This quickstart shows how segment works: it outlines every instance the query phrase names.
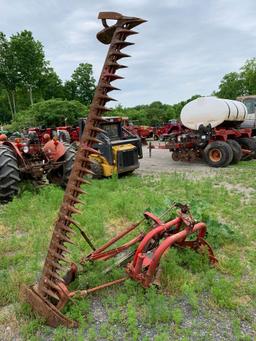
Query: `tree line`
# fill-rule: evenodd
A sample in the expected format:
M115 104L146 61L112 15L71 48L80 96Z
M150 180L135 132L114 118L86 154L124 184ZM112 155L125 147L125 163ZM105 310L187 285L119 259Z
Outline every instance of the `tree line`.
M16 119L17 112L25 110L34 105L34 103L55 98L70 100L76 100L83 104L87 105L91 102L95 88L95 80L93 77L92 65L87 63L82 63L74 70L70 80L63 82L51 66L49 61L45 60L45 55L42 43L34 38L31 31L25 30L21 32L13 35L8 39L4 33L0 31L0 116L1 114L0 122L9 122Z
M22 129L30 126L76 124L77 118L86 115L96 87L92 65L87 63L81 63L74 71L69 80L63 82L46 59L42 43L34 38L32 32L25 30L8 38L0 31L0 124L11 123L11 129ZM160 125L170 119L179 118L182 106L201 95L195 95L189 99L173 105L166 104L156 101L150 104L126 108L119 105L112 111L112 115L126 116L136 124L149 125ZM237 96L256 94L256 57L246 61L238 72L230 72L223 77L217 90L211 94L221 98L236 99Z

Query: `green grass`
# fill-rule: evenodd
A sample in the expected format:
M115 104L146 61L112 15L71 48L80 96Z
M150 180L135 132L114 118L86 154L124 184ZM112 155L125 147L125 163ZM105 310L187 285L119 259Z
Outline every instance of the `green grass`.
M65 314L80 322L80 328L75 332L60 328L53 330L44 326L42 321L35 319L28 306L19 303L19 289L22 283L33 284L39 278L51 235L52 228L64 192L55 186L48 186L36 191L31 187L26 187L20 196L0 209L0 307L14 304L21 333L25 340L44 340L43 335L49 335L55 340L83 340L85 336L89 340L116 340L122 335L126 340L142 340L153 339L145 334L145 330L154 330L154 340L168 340L171 334L173 340L178 339L189 340L195 332L200 334L200 326L188 327L184 324L188 319L187 310L191 311L189 319L197 319L200 314L205 314L204 319L209 319L208 334L216 328L207 312L224 315L228 321L233 321L230 327L235 338L244 339L251 336L244 334L239 324L244 320L253 331L256 322L251 317L256 308L256 274L255 259L256 217L255 213L256 195L256 185L252 169L243 166L225 169L208 178L191 180L182 175L175 173L158 177L148 176L142 178L133 176L96 181L86 189L88 195L83 197L85 204L82 214L77 219L96 245L100 245L123 228L141 219L144 210L149 209L156 214L160 214L171 201L190 203L195 218L206 222L208 226L207 240L211 243L219 260L219 266L215 268L210 267L206 258L189 250L171 249L161 264L161 291L155 288L143 289L139 284L129 280L124 284L107 289L83 299L75 299L75 305L71 301L65 308ZM79 279L72 284L72 288L88 288L122 276L124 270L118 269L107 275L101 273L106 264L86 264ZM79 262L80 258L90 252L89 248L77 234L75 238L75 245L70 248L73 260ZM95 324L92 308L95 299L105 313L105 320L99 325ZM0 323L6 323L1 317L0 309ZM120 335L115 331L118 325Z

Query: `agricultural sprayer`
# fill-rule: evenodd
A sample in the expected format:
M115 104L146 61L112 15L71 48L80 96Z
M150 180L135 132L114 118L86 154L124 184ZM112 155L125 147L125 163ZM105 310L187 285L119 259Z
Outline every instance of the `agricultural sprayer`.
M83 297L98 290L123 282L128 278L132 278L146 288L153 283L158 270L161 258L171 246L175 246L183 248L187 247L199 251L207 252L210 262L214 265L217 261L211 248L204 239L206 231L206 224L194 222L187 205L175 204L178 211L176 219L165 221L149 212L144 212L144 217L141 221L130 226L102 246L96 249L89 238L72 216L80 212L76 205L82 203L78 196L85 193L81 186L89 181L84 177L92 173L90 165L92 161L89 155L100 153L92 147L98 142L97 135L103 132L99 126L103 119L102 114L108 110L105 106L108 101L113 100L107 95L111 91L117 89L110 84L115 80L123 77L116 75L116 71L125 67L117 62L121 59L129 56L120 50L133 44L125 41L127 37L136 33L132 29L146 21L139 18L124 16L118 13L110 12L101 12L98 18L102 20L104 28L96 37L105 44L110 44L108 52L92 103L74 163L55 225L40 280L31 287L23 286L22 291L23 296L37 314L44 318L48 324L54 327L61 325L75 328L78 324L63 314L62 310L68 301L75 297ZM97 287L75 291L69 290L69 284L79 275L78 266L67 260L66 256L69 251L68 245L73 243L72 236L76 230L80 231L81 235L90 246L93 251L88 255L82 257L80 262L82 265L87 262L105 261L119 255L119 265L126 260L125 276L117 280L103 284ZM144 233L140 230L138 234L134 234L136 230L145 220L150 221L150 227ZM125 237L125 241L122 245L112 246ZM109 26L107 20L116 20L115 24ZM131 239L127 241L128 233L132 233ZM68 262L68 271L65 267Z

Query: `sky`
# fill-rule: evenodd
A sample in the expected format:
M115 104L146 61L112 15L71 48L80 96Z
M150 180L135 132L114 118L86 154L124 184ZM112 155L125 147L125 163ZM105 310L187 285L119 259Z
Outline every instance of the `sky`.
M47 59L63 81L68 80L79 63L87 62L92 64L95 78L98 79L107 51L107 47L96 40L96 33L103 27L97 17L99 11L115 11L124 15L135 16L148 20L148 22L136 28L139 34L129 38L136 44L125 49L125 53L131 54L132 58L122 59L129 68L118 72L126 79L116 81L114 85L123 90L111 95L123 106L134 106L140 104L149 104L154 101L172 104L185 100L196 94L209 95L216 90L222 78L226 73L239 70L246 60L256 56L255 46L256 32L256 0L145 0L44 0L0 0L0 30L9 36L25 29L33 31L34 38L42 42Z

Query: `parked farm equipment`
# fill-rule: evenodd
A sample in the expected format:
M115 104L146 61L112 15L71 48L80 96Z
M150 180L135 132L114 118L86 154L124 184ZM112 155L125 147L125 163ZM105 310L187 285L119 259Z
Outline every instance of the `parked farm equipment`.
M116 89L110 82L122 78L116 74L116 70L125 67L117 62L120 58L129 57L120 50L132 44L125 41L127 37L136 33L132 29L146 21L135 17L128 17L112 12L101 12L98 18L102 20L104 28L97 36L100 41L110 45L100 78L90 109L86 124L82 134L81 141L69 179L57 220L55 224L51 240L41 276L39 282L31 287L23 286L22 293L26 301L33 307L34 311L45 319L50 326L64 325L68 327L77 327L77 322L70 319L61 312L66 303L72 298L85 296L95 291L124 281L128 276L141 283L142 286L147 287L153 283L161 257L172 246L192 248L197 251L205 250L208 254L209 259L212 264L217 262L210 247L204 239L206 228L205 223L198 223L192 218L186 205L174 205L179 208L178 216L170 221L163 221L149 212L144 212L144 219L130 227L102 246L96 249L91 241L73 218L73 214L80 212L75 206L82 202L77 197L85 191L80 186L89 182L83 177L92 173L90 166L92 162L90 154L101 154L91 146L99 142L96 135L103 132L99 126L102 121L102 113L108 110L104 105L111 100L107 93ZM111 282L106 283L94 288L75 291L69 291L68 286L78 274L78 267L73 262L65 275L65 269L66 255L69 251L67 246L73 242L71 237L77 227L82 236L92 249L92 253L81 259L81 264L98 260L105 261L128 250L122 261L127 260L134 255L133 259L126 268L127 276ZM136 229L145 219L152 222L150 230L145 232L141 232L130 240L122 245L112 249L110 247ZM114 25L108 26L108 19L117 21ZM130 248L134 245L138 245L136 250ZM191 241L190 236L195 235L195 239Z
M99 141L99 143L94 143L92 147L102 154L91 154L90 158L94 161L91 165L91 170L95 173L92 177L99 179L103 177L109 177L115 174L119 174L130 173L139 167L139 159L143 158L141 139L137 136L128 131L124 125L124 119L119 116L114 116L108 117L104 116L102 120L99 124L99 128L105 131L98 132L96 137ZM45 132L52 137L57 136L60 141L73 144L74 148L77 149L80 143L80 139L87 121L86 119L80 119L77 126L65 126L53 128L31 128L28 130L28 134L37 136L41 143L44 143Z
M153 134L154 140L167 140L170 134L177 133L175 134L182 132L183 127L184 128L181 122L175 119L171 119L166 123L159 127L154 127L153 130Z
M4 140L0 145L0 202L7 202L13 198L18 192L18 185L21 179L27 179L40 180L44 174L46 174L50 182L56 183L65 188L73 164L75 152L72 146L64 144L55 139L51 140L49 135L45 133L44 137L45 141L44 145L41 144L37 136L30 136L30 138L16 138L12 140Z
M132 173L135 169L139 168L139 159L143 158L141 139L137 136L132 134L123 127L123 117L113 116L111 117L103 117L104 121L99 124L100 129L104 130L104 132L98 133L96 137L99 141L99 143L94 143L93 148L101 154L91 154L90 158L94 161L91 165L91 169L94 173L93 177L96 178L108 177L114 174L123 174ZM80 137L86 124L86 120L80 119Z
M133 135L137 135L138 136L142 139L143 143L147 143L145 142L147 138L152 138L153 136L153 127L143 125L139 125L132 123L134 122L129 122L128 118L127 117L124 121L124 125L125 129L132 133Z
M202 97L194 100L185 105L181 112L181 120L183 127L180 132L169 135L169 148L172 153L172 157L174 161L192 161L199 158L204 158L207 163L213 167L223 167L227 166L231 163L237 163L242 159L247 160L255 157L256 149L256 142L252 137L252 129L248 128L241 128L240 126L247 116L247 110L245 105L241 102L223 99L219 99L215 97Z

